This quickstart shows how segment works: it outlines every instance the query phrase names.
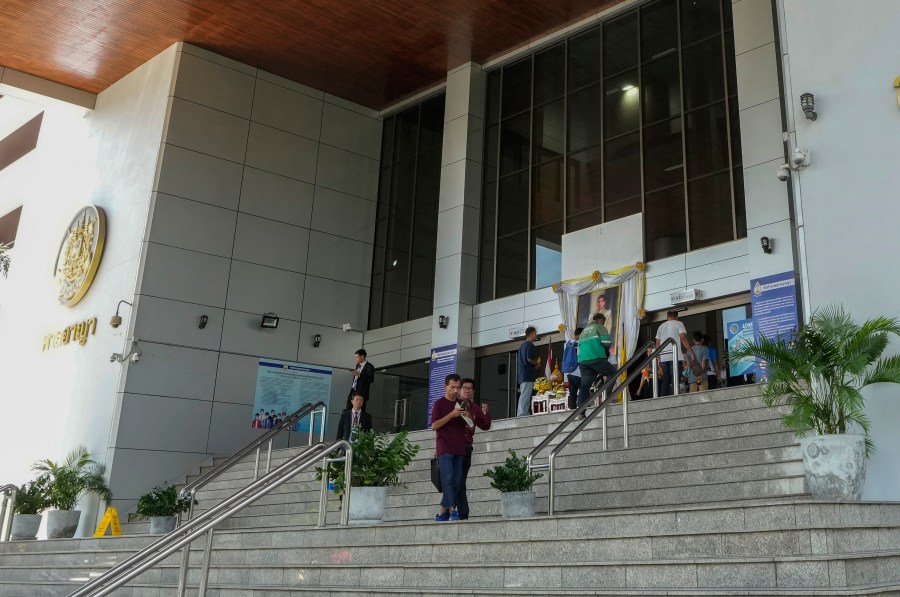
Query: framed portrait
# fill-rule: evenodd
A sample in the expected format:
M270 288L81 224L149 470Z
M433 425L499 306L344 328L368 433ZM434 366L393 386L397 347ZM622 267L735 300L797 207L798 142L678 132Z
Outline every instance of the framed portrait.
M596 290L579 296L576 317L577 327L584 327L589 323L594 313L601 312L606 316L606 326L610 333L613 348L616 346L617 331L619 326L618 315L620 311L620 304L621 286L613 286Z

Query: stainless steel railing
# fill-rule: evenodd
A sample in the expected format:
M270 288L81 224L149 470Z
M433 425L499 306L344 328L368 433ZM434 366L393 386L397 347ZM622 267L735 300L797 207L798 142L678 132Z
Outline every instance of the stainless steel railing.
M343 439L328 445L320 443L310 447L199 516L186 522L181 526L117 565L69 595L69 597L102 597L113 592L180 549L189 550L192 542L204 534L208 534L203 554L198 597L205 597L208 584L208 572L211 559L213 534L216 526L280 486L336 450L344 449L346 494L342 504L340 525L347 526L349 518L349 506L352 460L352 445Z
M607 424L606 411L617 395L624 392L629 384L642 370L650 362L655 398L658 394L657 384L658 374L657 358L670 346L675 344L672 339L668 339L648 355L646 354L648 349L655 347L655 341L650 341L634 353L631 358L602 384L593 391L589 399L579 406L530 453L526 460L529 471L548 470L549 500L548 515L554 515L555 499L555 459L566 446L598 415L602 415L602 449L607 450ZM548 457L548 463L536 464L535 461L539 454L598 398L600 398L598 408L588 415L554 447ZM623 440L625 448L629 447L628 432L628 394L624 393L622 402L623 408ZM619 377L632 368L633 372L619 385ZM673 375L677 372L673 361Z
M310 416L309 435L309 445L312 446L316 414L321 412L319 443L324 442L326 404L320 401L314 404L307 404L290 415L277 425L218 465L205 473L181 489L179 494L181 498L189 498L189 507L186 517L187 522L192 519L196 493L204 486L229 470L255 449L254 470L254 481L259 478L259 470L262 445L267 444L267 451L265 473L269 473L271 465L271 458L274 439L283 432L308 415ZM179 585L177 596L183 597L184 595L190 558L190 549L185 549L182 555L182 560L179 573ZM179 514L179 527L182 523L182 518ZM212 541L211 532L208 541Z
M16 497L19 488L11 483L0 487L0 541L9 541L12 527Z

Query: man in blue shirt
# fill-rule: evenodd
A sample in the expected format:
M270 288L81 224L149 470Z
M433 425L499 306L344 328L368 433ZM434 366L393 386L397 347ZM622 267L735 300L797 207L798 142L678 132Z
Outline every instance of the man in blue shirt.
M520 393L517 406L517 417L530 415L531 399L535 378L535 370L540 361L535 352L534 342L537 338L536 328L530 325L525 332L525 341L519 346L517 357L518 381Z

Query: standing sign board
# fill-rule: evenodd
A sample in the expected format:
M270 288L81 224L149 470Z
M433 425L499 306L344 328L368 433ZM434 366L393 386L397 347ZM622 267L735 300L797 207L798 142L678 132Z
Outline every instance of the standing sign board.
M753 319L743 319L729 321L726 329L728 350L729 355L735 350L746 344L755 342ZM756 358L750 357L738 360L733 360L729 357L728 366L728 377L736 377L752 374L757 372Z
M751 303L754 333L754 340L758 341L763 336L771 340L788 339L795 333L799 325L795 272L790 271L779 274L751 280ZM758 363L761 377L758 381L766 381L765 363Z
M427 424L427 428L431 428L431 416L434 404L436 401L444 396L444 384L446 376L456 372L457 350L457 344L432 349L429 367L428 409L426 418Z

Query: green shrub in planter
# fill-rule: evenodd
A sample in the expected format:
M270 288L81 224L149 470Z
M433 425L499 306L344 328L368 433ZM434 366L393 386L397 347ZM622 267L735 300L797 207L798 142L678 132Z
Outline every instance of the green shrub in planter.
M38 461L31 468L48 479L48 498L50 506L60 510L74 510L79 498L86 494L94 494L107 503L111 501L112 495L103 478L105 467L91 459L90 454L84 446L79 446L70 453L62 463L57 463L49 459Z
M51 506L48 495L49 479L45 476L40 476L34 480L24 484L19 490L16 495L16 500L14 506L14 514L35 515L39 514Z
M142 518L174 516L189 510L191 505L191 501L190 497L179 498L176 487L165 483L161 486L155 487L152 491L145 494L139 498L136 510L136 514ZM198 503L195 499L194 504Z
M385 487L391 485L399 485L399 475L409 464L419 451L419 446L407 440L408 432L404 431L394 435L387 433L377 433L373 431L365 431L357 434L353 442L351 482L352 487ZM330 465L328 472L328 481L333 484L335 493L341 496L344 492L344 462L337 462ZM321 481L324 471L321 467L316 467L316 479Z
M491 486L503 493L526 491L530 491L534 483L544 475L529 473L525 456L519 457L514 450L508 449L510 455L503 464L497 466L487 471L482 475L491 478Z

